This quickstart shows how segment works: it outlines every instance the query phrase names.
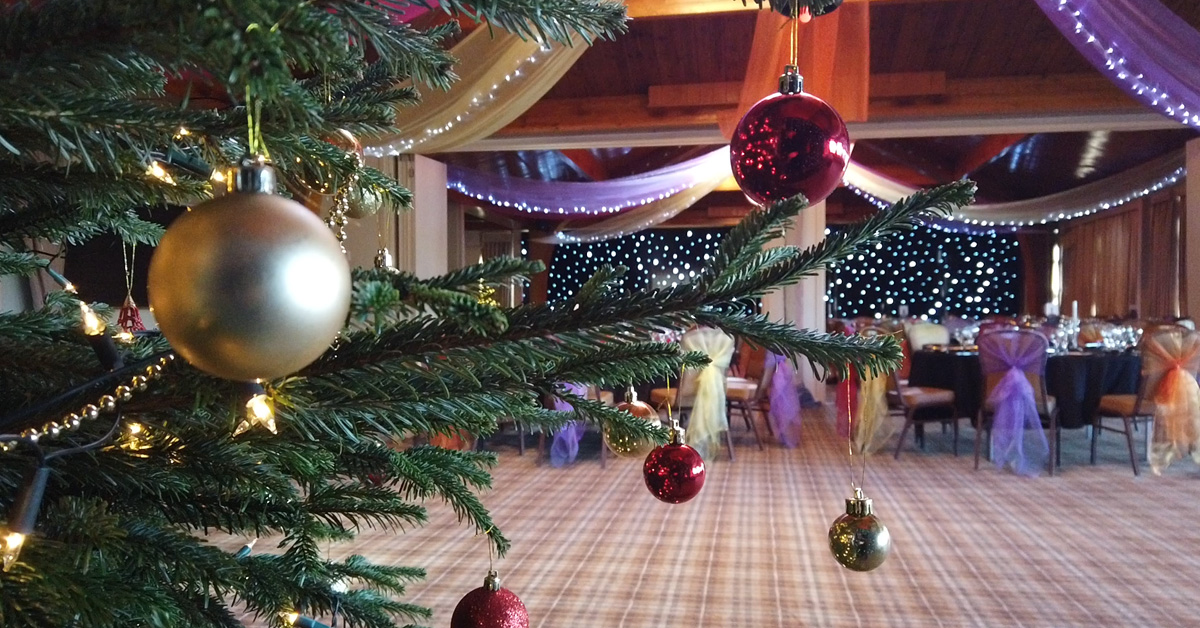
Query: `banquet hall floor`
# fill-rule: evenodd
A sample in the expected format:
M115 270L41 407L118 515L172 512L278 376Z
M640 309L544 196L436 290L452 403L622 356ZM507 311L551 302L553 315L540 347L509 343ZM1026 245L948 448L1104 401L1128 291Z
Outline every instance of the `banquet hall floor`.
M760 453L748 433L735 427L736 461L712 460L703 492L693 502L672 506L655 501L642 485L640 461L611 458L602 470L593 450L567 469L536 465L533 451L520 458L513 447L501 446L494 489L483 498L514 547L498 565L505 584L524 599L534 628L692 626L799 627L1196 626L1194 591L1200 576L1200 470L1188 459L1161 477L1131 475L1121 436L1106 434L1100 465L1088 466L1085 432L1065 431L1063 473L1052 478L1023 478L988 467L973 472L969 448L974 432L965 427L962 457L949 454L950 437L933 428L924 453L909 444L898 462L887 454L872 458L864 487L893 536L893 554L878 571L862 574L840 568L827 550L827 526L841 513L850 490L845 450L823 409L806 412L802 446L792 451L773 443ZM337 546L334 555L361 553L378 562L424 566L429 578L410 587L407 601L432 608L435 616L423 624L445 627L458 598L481 583L489 562L486 544L441 504L432 504L428 526L399 535L365 531L355 542Z

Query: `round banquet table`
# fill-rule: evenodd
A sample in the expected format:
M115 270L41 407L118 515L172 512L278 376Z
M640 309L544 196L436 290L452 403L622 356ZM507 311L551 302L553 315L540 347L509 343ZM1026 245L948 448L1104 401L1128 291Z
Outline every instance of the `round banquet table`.
M1107 394L1135 394L1138 388L1141 360L1137 353L1097 352L1081 352L1050 356L1047 362L1046 385L1048 394L1057 399L1060 427L1073 429L1091 425L1101 397ZM958 415L975 419L982 400L982 380L978 354L973 352L951 352L917 351L912 356L909 385L940 388L954 390Z

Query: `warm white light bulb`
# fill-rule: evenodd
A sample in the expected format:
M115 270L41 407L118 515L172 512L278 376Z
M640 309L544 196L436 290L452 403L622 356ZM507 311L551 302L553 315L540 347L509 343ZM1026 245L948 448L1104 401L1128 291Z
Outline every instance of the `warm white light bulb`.
M158 179L171 185L175 184L173 177L165 170L159 162L155 161L148 166L146 173L147 175Z
M277 433L277 429L274 416L274 411L272 401L266 393L259 393L252 396L246 403L246 419L235 431L235 435L242 433L255 425L262 425L273 434Z
M3 558L3 570L8 571L18 558L26 536L25 534L15 532L11 532L4 536L4 545L2 550Z
M86 303L80 302L81 315L84 331L87 335L92 336L101 334L105 329L105 324Z

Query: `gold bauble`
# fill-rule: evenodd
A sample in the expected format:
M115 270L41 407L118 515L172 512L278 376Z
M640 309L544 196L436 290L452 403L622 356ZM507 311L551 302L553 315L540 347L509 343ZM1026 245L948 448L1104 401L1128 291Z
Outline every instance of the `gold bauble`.
M351 297L350 267L335 238L318 217L297 203L273 194L273 171L259 163L245 161L231 181L234 192L198 205L171 223L152 257L148 279L149 301L162 333L180 355L201 370L223 378L243 381L283 377L304 367L322 355L346 323Z
M848 569L861 572L871 571L879 567L889 555L891 547L891 538L888 530L873 513L872 501L868 498L863 497L861 491L856 489L855 497L846 500L847 512L834 521L829 531L830 548L837 562Z
M618 457L625 457L644 458L656 447L656 443L649 439L638 439L614 435L606 426L603 431L603 439L608 448ZM661 424L656 410L648 404L638 400L635 392L631 388L626 394L626 400L617 405L617 409L627 412L635 417L646 420L656 427Z
M374 186L355 183L348 194L348 205L345 213L349 218L360 219L375 215L383 206L383 197L379 190Z

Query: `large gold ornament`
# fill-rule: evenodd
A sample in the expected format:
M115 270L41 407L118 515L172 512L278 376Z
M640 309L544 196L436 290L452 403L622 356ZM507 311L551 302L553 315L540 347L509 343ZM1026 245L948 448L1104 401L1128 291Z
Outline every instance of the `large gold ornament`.
M855 497L846 500L847 512L834 521L829 531L830 548L837 562L848 569L861 572L870 571L880 566L888 557L891 547L891 539L889 531L873 514L872 500L864 497L861 489L855 488Z
M619 457L629 457L644 458L655 448L656 443L649 439L637 439L613 434L606 426L603 432L603 440L610 450ZM617 405L617 409L625 411L634 416L645 420L656 426L661 425L657 412L653 407L637 399L636 393L631 386L626 392L625 401Z
M151 261L148 282L150 305L164 336L184 359L205 372L232 380L274 379L294 372L313 362L327 349L345 323L350 304L351 286L349 266L336 240L319 218L297 203L274 194L274 171L259 160L246 159L230 181L231 193L200 204L174 221L165 233Z

